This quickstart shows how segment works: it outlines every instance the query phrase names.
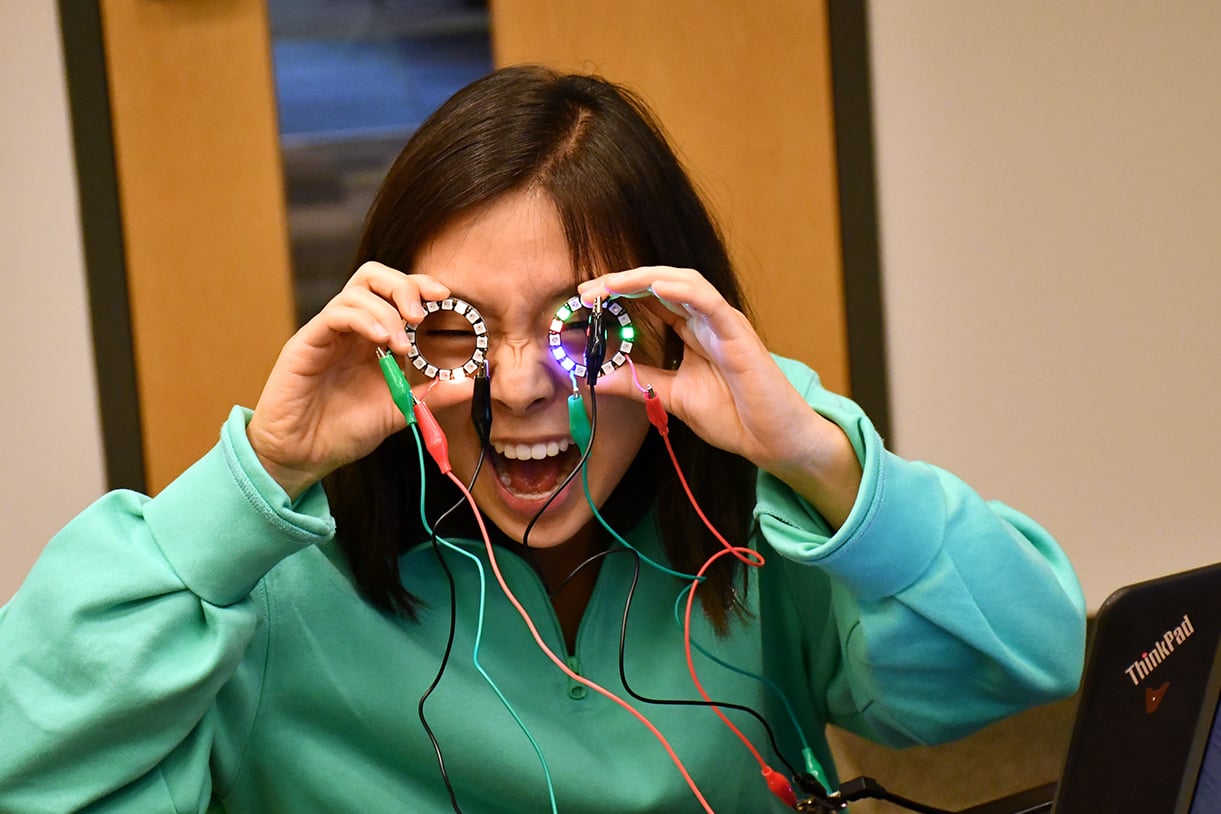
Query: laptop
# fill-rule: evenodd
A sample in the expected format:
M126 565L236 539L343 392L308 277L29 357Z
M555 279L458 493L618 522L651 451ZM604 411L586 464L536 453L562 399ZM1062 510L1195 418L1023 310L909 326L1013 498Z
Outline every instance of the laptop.
M1220 563L1120 588L1099 608L1066 761L1059 781L965 810L962 814L1095 814L1099 812L1148 812L1152 814L1218 814L1221 810L1221 643L1221 567Z

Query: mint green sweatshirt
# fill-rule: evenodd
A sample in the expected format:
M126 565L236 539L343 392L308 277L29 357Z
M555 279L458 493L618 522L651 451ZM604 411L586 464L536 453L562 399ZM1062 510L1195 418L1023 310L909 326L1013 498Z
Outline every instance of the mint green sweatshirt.
M401 557L405 586L426 603L418 623L385 616L360 598L338 546L324 491L316 486L293 504L260 467L244 436L248 412L235 407L214 449L154 498L118 491L96 501L51 541L16 596L0 612L0 812L197 812L443 812L453 810L417 711L418 700L436 673L450 628L449 586L429 544L422 542ZM750 572L745 601L753 615L719 639L699 617L693 638L725 662L766 677L782 690L818 761L834 776L823 729L828 722L895 746L946 741L1021 709L1072 693L1081 674L1084 643L1084 600L1066 557L1043 529L1006 505L985 501L952 474L890 454L858 406L821 388L814 373L784 360L785 372L816 410L844 427L859 454L865 476L851 516L834 535L811 507L772 476L760 474L752 540L767 564ZM561 813L695 812L700 805L652 733L619 706L571 681L543 655L489 573L480 662L540 745ZM457 581L457 628L453 656L426 708L462 811L534 814L551 810L546 777L533 747L471 660L480 601L479 574L472 561L452 551L444 555ZM634 565L631 555L606 557L571 654L539 578L513 551L499 549L496 560L551 648L580 673L630 701L618 672L619 631ZM787 810L766 789L752 755L708 708L631 702L668 738L713 809L728 814ZM684 582L645 565L631 606L625 658L629 685L652 698L695 698L673 609ZM800 768L802 740L774 690L697 654L699 674L712 698L752 706L767 717L787 758ZM664 560L653 518L627 534L631 543L653 559ZM782 774L759 723L730 709L726 712ZM463 542L462 547L486 563L483 543Z

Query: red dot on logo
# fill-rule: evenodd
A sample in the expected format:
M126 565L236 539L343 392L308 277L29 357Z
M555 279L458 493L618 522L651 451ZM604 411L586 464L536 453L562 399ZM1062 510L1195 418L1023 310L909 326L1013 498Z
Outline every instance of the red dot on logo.
M1142 658L1146 658L1148 655L1147 651L1146 653L1142 653Z

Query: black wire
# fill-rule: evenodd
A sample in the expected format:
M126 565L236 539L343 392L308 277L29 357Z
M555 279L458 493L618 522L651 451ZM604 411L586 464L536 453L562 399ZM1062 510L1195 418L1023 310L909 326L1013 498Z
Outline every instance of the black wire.
M635 568L625 604L619 644L619 670L621 680L626 690L633 698L646 703L669 706L694 706L717 707L737 710L749 714L759 722L766 732L774 753L785 766L791 775L798 775L797 771L781 752L772 729L763 716L751 707L731 702L698 700L692 699L656 699L639 694L629 684L625 669L625 645L629 614L640 572L640 557L636 552L626 548L634 555Z
M921 814L954 814L947 810L914 801L888 791L872 777L861 776L841 784L837 792L820 800L803 801L804 803L822 807L819 809L803 808L799 805L799 810L839 811L846 807L847 802L868 798L880 799Z
M624 548L620 549L609 549L593 554L575 568L557 585L553 588L546 588L547 595L552 597L556 595L584 568L596 560L614 553L630 552L630 549Z
M421 696L418 703L418 715L422 725L435 751L439 770L448 792L453 810L457 814L463 814L456 798L456 794L446 769L443 753L439 742L427 721L425 711L425 703L439 684L447 667L455 638L456 626L456 582L438 544L438 527L452 513L464 504L465 499L461 499L440 516L432 526L431 544L435 555L447 577L450 595L450 622L446 646L437 672L432 682ZM481 450L468 490L472 488L478 477L486 456L486 445Z

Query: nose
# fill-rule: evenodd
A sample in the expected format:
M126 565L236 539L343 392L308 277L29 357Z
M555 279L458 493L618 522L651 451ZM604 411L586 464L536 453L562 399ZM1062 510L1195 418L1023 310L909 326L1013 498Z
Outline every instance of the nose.
M550 353L545 340L521 339L504 339L492 343L488 353L491 376L490 388L493 402L513 414L525 415L551 402L560 394L567 395L566 379Z

